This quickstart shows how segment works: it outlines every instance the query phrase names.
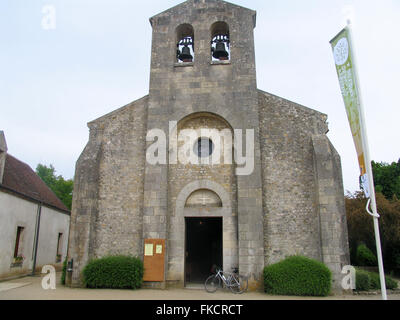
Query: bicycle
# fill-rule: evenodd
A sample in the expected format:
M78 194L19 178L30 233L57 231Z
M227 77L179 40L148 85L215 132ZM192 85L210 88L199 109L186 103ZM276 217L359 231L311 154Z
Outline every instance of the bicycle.
M233 269L233 273L224 272L222 269L217 269L215 274L209 276L205 282L205 290L210 293L214 293L220 286L221 288L221 282L235 294L240 294L244 293L247 289L248 285L248 281L247 277L238 274L238 269Z

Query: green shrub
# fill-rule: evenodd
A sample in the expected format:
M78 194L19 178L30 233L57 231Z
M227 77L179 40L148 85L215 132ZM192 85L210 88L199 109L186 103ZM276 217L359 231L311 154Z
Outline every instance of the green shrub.
M358 269L356 269L356 290L359 291L377 290L381 289L380 282L380 278L379 273L374 272L370 272ZM392 278L388 276L385 276L385 280L386 288L389 289L395 289L398 287L398 283Z
M389 277L385 277L386 288L389 289L394 290L392 289L397 289L398 287L398 282L393 279L394 278Z
M367 291L369 290L371 285L370 283L371 281L368 272L364 271L365 270L356 269L356 290L359 291Z
M371 280L371 284L370 289L372 290L381 289L379 273L373 272L369 272L369 276ZM396 289L398 285L396 281L390 277L389 276L385 276L385 280L386 288L389 289Z
M305 257L297 256L292 256L276 264L271 265L264 268L264 288L266 293L281 295L312 296L328 296L331 290L331 283L332 275L330 270L322 263Z
M66 258L63 263L63 265L61 277L61 284L64 285L65 285L66 276L67 266L67 258Z
M377 259L375 255L373 253L365 244L362 244L357 247L356 256L356 260L358 265L361 266L376 266L377 264Z
M369 289L372 290L376 290L380 289L380 278L379 273L373 272L368 272L368 274L370 281L370 285ZM386 280L386 277L385 278Z
M111 256L90 261L88 265L83 270L83 281L86 287L91 288L127 289L136 289L141 287L143 280L143 264L141 260L137 258L128 256Z

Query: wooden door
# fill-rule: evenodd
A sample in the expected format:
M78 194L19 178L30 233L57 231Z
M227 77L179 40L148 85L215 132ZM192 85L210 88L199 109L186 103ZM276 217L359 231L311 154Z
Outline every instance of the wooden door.
M147 282L163 282L164 280L165 253L165 239L145 239L144 244L144 276L143 280Z

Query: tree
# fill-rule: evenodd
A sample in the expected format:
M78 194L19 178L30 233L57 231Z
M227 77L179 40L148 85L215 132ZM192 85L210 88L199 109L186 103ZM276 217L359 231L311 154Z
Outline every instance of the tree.
M373 219L366 211L367 200L362 192L356 192L353 194L347 194L345 199L349 239L349 244L351 252L351 260L352 264L357 264L356 253L358 245L365 244L376 256L376 250L375 237L373 223ZM392 201L388 199L377 191L376 196L378 211L381 216L379 220L381 237L382 251L385 266L391 268L400 268L400 202L394 194Z
M400 196L400 158L397 163L393 162L392 164L382 163L384 162L378 163L372 161L372 165L373 173L375 188L377 192L381 192L387 199L393 199L394 194L399 200Z
M72 203L73 181L72 179L66 180L60 175L56 177L56 172L55 168L51 164L48 168L46 165L38 164L36 171L37 174L56 195L64 204L67 208L71 209Z

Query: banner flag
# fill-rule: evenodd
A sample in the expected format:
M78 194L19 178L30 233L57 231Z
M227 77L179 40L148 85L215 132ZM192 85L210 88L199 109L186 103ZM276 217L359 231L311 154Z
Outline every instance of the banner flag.
M367 167L365 161L365 153L364 146L361 123L360 96L355 72L353 55L351 45L348 28L346 27L330 42L332 46L338 77L343 98L353 138L357 153L360 170L360 180L361 186L367 198L370 197L369 183L367 171Z
M351 28L351 23L349 20L347 27L342 30L330 43L332 47L338 76L341 90L352 134L358 157L361 177L360 182L362 188L367 198L369 198L366 210L373 218L378 262L382 297L383 300L387 300L387 296L381 245L380 239L379 222L379 215L377 211L372 168L370 158L369 149L362 103L362 99L359 84L354 52L352 45ZM373 213L369 210L370 203L371 204Z

